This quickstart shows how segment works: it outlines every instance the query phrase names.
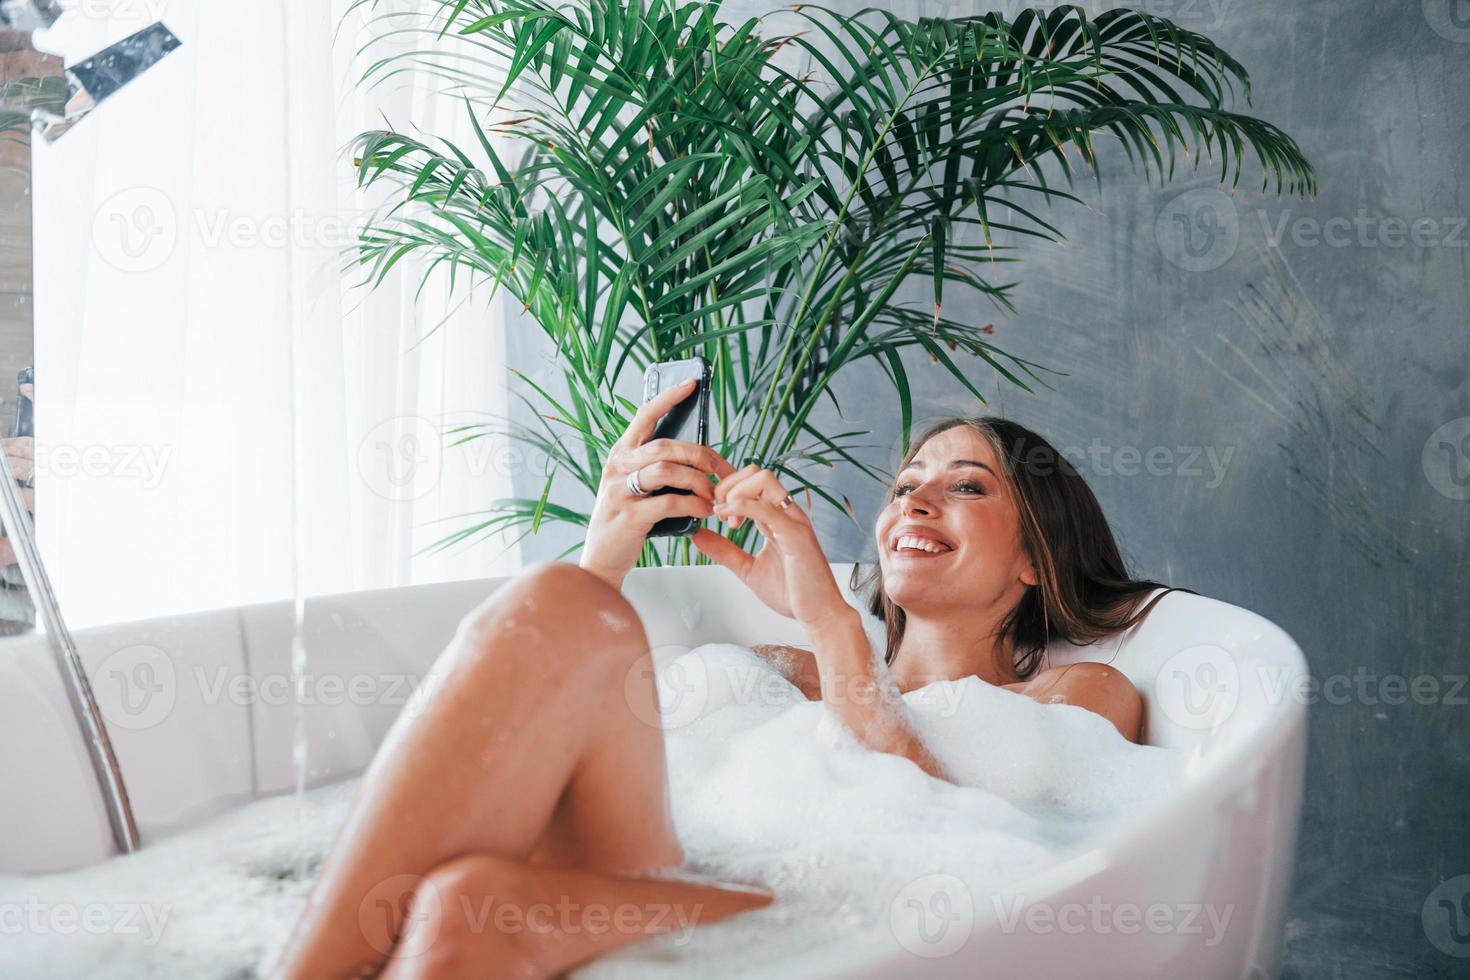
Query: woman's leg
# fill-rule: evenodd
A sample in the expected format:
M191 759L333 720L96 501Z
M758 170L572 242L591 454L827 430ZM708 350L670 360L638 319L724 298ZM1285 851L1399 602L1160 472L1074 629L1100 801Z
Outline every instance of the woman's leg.
M598 872L533 865L490 856L475 856L451 861L432 872L415 893L401 938L380 980L511 980L541 980L645 936L669 933L685 935L696 925L709 923L770 902L768 895L684 881L612 876Z
M458 860L479 856L504 859L494 866L505 869L535 856L540 861L576 860L585 870L614 876L679 865L684 860L669 813L665 759L648 643L638 616L621 594L593 574L566 562L536 565L505 585L464 621L426 680L429 698L398 720L366 774L357 800L320 874L280 971L287 977L314 980L355 975L378 966L404 925L408 903L432 873Z

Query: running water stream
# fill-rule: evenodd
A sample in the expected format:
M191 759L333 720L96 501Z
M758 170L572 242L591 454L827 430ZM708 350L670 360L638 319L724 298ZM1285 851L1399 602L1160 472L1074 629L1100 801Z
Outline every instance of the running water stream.
M297 838L304 844L306 831L305 798L309 761L309 750L306 717L308 661L305 637L305 586L303 568L308 528L305 486L307 451L304 414L310 404L306 396L305 346L302 331L306 319L304 307L309 279L307 265L292 247L283 250L288 267L290 335L289 361L291 378L290 422L292 447L291 462L291 570L293 605L291 644L291 667L294 697L294 722L292 757L296 803ZM282 21L284 48L281 64L287 80L282 89L282 151L287 190L287 214L307 213L293 149L297 144L297 128L305 122L293 114L291 69L296 62L291 46L310 34L292 21L302 16L301 4L280 0L279 13ZM298 877L305 878L308 872L307 847L299 849Z

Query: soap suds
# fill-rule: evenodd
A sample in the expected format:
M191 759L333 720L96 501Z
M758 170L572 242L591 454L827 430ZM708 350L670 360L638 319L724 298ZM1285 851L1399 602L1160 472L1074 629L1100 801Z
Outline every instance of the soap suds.
M834 954L872 945L874 956L914 946L911 907L943 911L986 906L1004 886L1054 863L1118 814L1168 790L1181 777L1178 753L1127 743L1104 718L1072 705L1045 706L972 678L939 682L901 696L917 733L960 786L931 778L905 758L868 751L822 703L806 701L775 668L744 646L710 644L656 658L660 701L678 702L679 724L666 726L672 807L693 875L760 884L777 894L775 904L713 925L640 941L575 971L578 979L803 975ZM6 980L75 976L242 980L263 975L296 922L313 874L352 801L356 780L307 793L299 823L294 796L261 800L134 854L60 876L0 876L0 932ZM691 700L690 683L703 686Z
M659 664L660 698L678 696L677 679L706 678L700 713L666 732L673 814L692 869L718 879L759 882L777 894L774 905L697 930L680 945L659 937L626 947L578 970L578 979L803 975L840 952L868 943L876 955L909 948L915 938L901 927L904 901L942 909L962 897L978 910L1006 885L1049 866L1129 808L1167 792L1179 780L1183 759L1177 752L1129 743L1105 718L1077 706L1043 704L972 678L934 683L901 696L915 730L957 785L932 778L907 759L867 750L832 712L788 689L779 665L735 644L707 644Z

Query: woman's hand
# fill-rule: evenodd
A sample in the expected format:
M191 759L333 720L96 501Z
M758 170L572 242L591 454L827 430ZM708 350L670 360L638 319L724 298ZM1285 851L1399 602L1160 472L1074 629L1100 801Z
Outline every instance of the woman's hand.
M714 514L737 525L744 519L753 520L766 541L754 557L722 535L703 527L692 536L693 545L714 561L732 570L769 608L811 627L851 611L839 588L807 514L787 493L772 472L753 464L722 478L714 488Z
M928 774L943 779L951 778L915 733L902 700L882 659L876 656L858 612L844 599L806 513L791 499L772 472L753 465L722 479L715 488L717 517L753 520L767 542L753 558L721 535L702 527L691 540L700 551L731 570L773 610L802 621L814 646L797 687L809 698L819 697L859 741L876 750L908 758Z
M579 564L619 589L626 572L636 565L649 529L662 518L688 516L702 519L711 515L715 491L707 476L726 477L734 472L734 467L712 448L688 441L661 439L649 441L659 420L696 388L693 380L662 392L640 407L626 430L611 449L603 471ZM690 490L693 494L633 495L627 481L634 472L644 492L668 486Z

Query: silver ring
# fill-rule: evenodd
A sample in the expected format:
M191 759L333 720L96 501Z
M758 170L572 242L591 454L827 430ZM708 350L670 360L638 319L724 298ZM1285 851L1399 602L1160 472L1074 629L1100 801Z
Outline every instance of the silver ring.
M789 494L784 497L784 499L776 504L777 507L783 510L787 509L793 502L793 497Z
M633 497L643 497L649 495L649 492L641 488L638 479L638 474L639 470L635 470L628 475L627 480L627 486Z

